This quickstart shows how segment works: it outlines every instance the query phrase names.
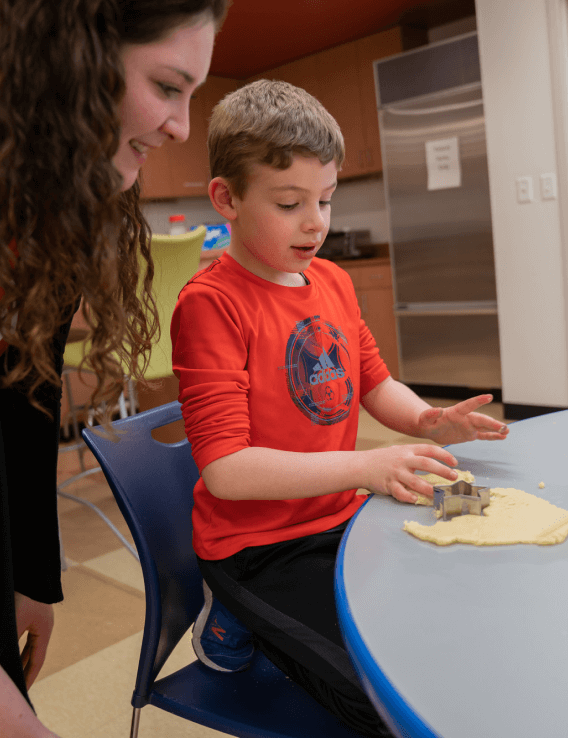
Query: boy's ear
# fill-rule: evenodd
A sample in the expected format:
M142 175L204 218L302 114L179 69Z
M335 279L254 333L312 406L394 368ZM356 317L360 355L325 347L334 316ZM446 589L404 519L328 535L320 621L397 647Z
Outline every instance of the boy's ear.
M225 218L229 220L233 220L238 216L233 202L233 196L231 192L230 186L228 181L222 177L215 177L209 184L208 192L212 204L216 211Z

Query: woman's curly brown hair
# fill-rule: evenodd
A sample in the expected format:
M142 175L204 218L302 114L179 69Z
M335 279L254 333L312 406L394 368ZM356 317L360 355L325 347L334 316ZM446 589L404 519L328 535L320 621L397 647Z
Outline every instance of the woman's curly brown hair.
M156 307L151 292L153 265L150 253L150 230L139 206L139 182L125 192L120 192L122 178L111 162L119 144L120 122L118 107L125 91L120 52L123 44L156 41L190 16L209 11L219 28L226 12L227 0L1 0L0 11L0 284L5 294L0 300L0 337L19 351L20 360L4 377L0 386L19 385L36 407L40 405L33 392L45 381L59 386L60 379L53 365L52 338L83 297L83 313L93 335L86 363L96 371L98 384L92 401L114 400L122 390L124 372L140 379L148 360L152 339L159 330ZM10 247L16 242L17 259Z

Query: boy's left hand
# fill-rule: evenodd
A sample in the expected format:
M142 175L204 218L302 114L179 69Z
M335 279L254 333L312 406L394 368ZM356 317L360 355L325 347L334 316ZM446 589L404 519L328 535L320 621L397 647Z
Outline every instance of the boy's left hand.
M508 427L501 422L483 414L475 412L481 406L490 403L493 399L492 395L481 395L469 399L447 408L433 408L423 411L419 417L418 424L421 437L428 438L442 445L457 443L475 440L502 440L506 438L508 433Z

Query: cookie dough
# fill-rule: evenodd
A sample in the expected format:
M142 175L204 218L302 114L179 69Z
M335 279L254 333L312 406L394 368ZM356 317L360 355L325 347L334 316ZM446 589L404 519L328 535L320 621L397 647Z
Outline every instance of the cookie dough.
M448 485L456 482L457 481L465 481L471 484L475 482L474 475L468 471L463 471L456 469L459 477L453 482L435 474L420 475L420 477L433 486L436 485ZM417 505L433 506L433 499L415 492L417 499L414 504Z
M457 515L447 521L439 520L431 526L423 525L413 521L405 521L403 529L417 538L443 546L455 543L462 543L480 546L488 545L507 545L521 543L543 545L549 545L563 542L568 535L568 510L561 509L542 499L523 491L511 488L496 488L491 490L490 504L484 511L484 515Z

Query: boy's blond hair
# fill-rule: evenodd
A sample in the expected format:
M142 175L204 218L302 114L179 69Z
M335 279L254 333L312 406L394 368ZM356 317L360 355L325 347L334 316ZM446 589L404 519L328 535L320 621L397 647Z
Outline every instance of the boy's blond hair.
M241 199L245 194L250 167L254 163L266 164L279 169L286 169L291 165L294 154L317 157L323 165L334 160L339 170L344 158L344 140L338 124L318 100L304 90L282 81L271 81L263 79L249 84L227 95L214 108L209 127L208 145L211 175L225 178L230 184L233 194Z

